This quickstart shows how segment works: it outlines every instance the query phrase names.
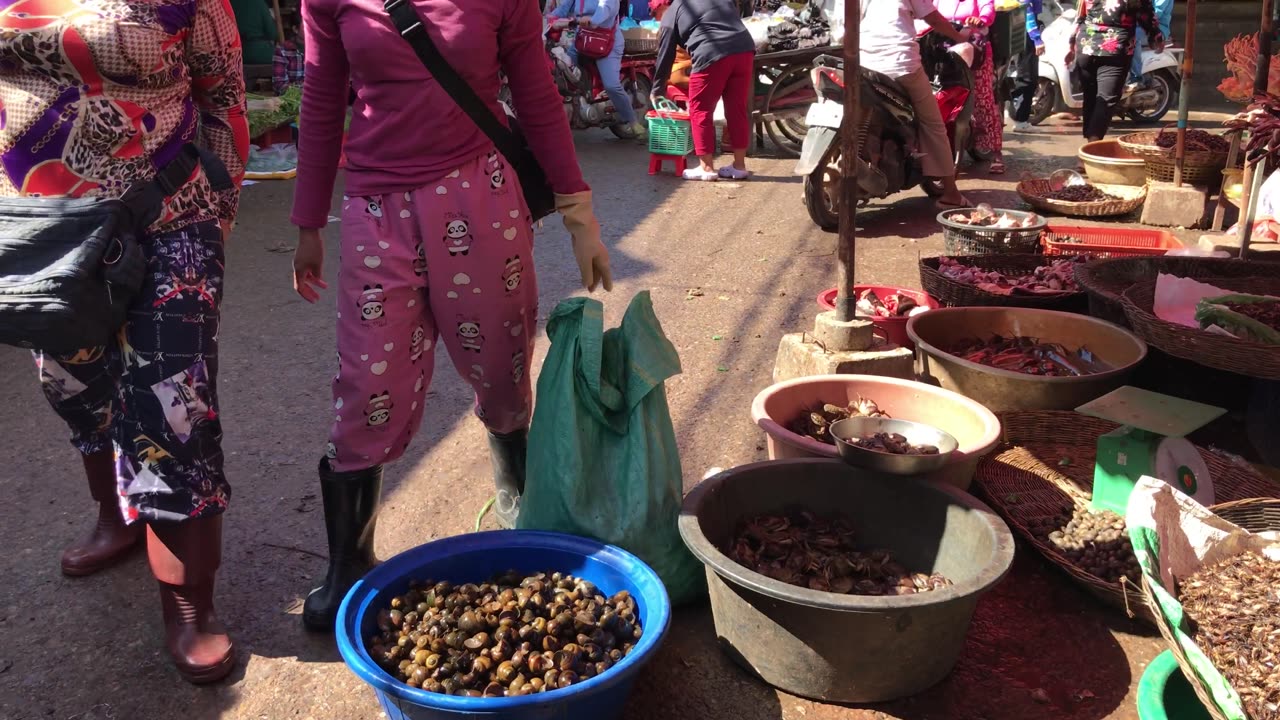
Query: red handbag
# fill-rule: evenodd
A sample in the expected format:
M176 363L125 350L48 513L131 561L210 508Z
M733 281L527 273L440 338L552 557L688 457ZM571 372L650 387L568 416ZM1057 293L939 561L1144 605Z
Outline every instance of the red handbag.
M614 24L607 28L578 28L575 37L575 48L579 56L595 60L606 58L610 55L615 45L616 37L616 32L620 19L616 17ZM580 6L579 15L585 15L585 0L580 0Z

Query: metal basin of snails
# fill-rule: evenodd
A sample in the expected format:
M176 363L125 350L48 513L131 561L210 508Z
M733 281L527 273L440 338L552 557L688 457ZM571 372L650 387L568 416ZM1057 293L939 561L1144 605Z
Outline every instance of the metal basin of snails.
M773 459L812 457L836 458L838 449L827 433L824 442L789 429L797 419L828 404L841 406L861 400L870 400L890 418L928 424L952 436L959 444L942 467L921 475L920 479L944 483L967 491L979 461L994 448L1000 437L1000 423L994 414L980 403L949 390L914 381L872 375L830 375L799 378L775 384L760 392L752 403L752 419L767 435L768 458ZM932 310L922 316L943 310Z
M898 475L923 475L944 467L958 446L957 440L948 434L927 424L888 418L854 417L830 425L830 433L835 440L841 459L853 466Z
M619 548L567 534L532 531L494 531L445 538L408 550L376 567L350 590L339 610L336 633L339 651L350 669L373 688L388 720L452 720L481 717L497 720L538 720L556 718L615 718L620 714L640 669L658 650L669 626L671 610L666 590L655 572L638 558ZM593 592L608 599L605 604L626 608L628 640L611 659L601 656L587 669L582 651L597 636L614 648L619 623L607 619L585 630L578 615L565 627L577 633L590 632L576 647L561 645L550 625L556 622L501 624L490 633L483 632L486 612L464 612L456 622L466 639L456 654L423 642L406 646L409 673L401 660L400 677L383 652L394 648L394 628L438 602L440 608L457 615L468 593L476 600L475 586L483 583L516 584L522 595L532 588L503 578L546 579L546 593L554 592L557 604L563 596L553 588L576 583L567 593ZM536 658L548 668L534 667L534 651L528 661L493 663L493 683L463 676L480 674L482 661L493 659L506 632L535 633L547 657ZM542 673L569 661L576 663L571 678L566 666L559 667L557 685L543 687ZM467 666L444 672L455 656L465 657ZM505 674L539 679L536 683L513 683ZM421 670L421 666L441 670L431 679ZM406 597L418 604L415 609L402 605ZM414 581L439 581L434 585L414 586ZM398 617L394 613L398 602L405 609ZM554 641L556 654L542 644ZM410 660L415 653L430 657ZM455 638L443 636L451 647ZM444 659L430 655L437 650Z
M907 330L915 343L916 374L920 380L979 400L994 413L1030 410L1072 410L1124 385L1147 354L1147 344L1131 332L1105 321L1074 313L1015 307L959 307L939 309L910 319Z
M951 486L909 481L888 483L889 476L850 467L838 460L796 459L745 465L706 479L686 496L679 521L680 534L692 552L705 564L716 633L729 656L769 684L793 694L825 702L856 703L882 702L917 694L944 679L957 663L978 598L1006 576L1014 557L1014 540L1006 525L985 504ZM834 526L843 539L819 541L799 552L812 556L763 562L753 569L742 564L744 538L767 538L786 521L752 525L755 518L798 512L805 522ZM829 548L846 541L870 551L833 559ZM808 573L808 585L799 587L795 575ZM820 518L834 514L840 519L829 522Z

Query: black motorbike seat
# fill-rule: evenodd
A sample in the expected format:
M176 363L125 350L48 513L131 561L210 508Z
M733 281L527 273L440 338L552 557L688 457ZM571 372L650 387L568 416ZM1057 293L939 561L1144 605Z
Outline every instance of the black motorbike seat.
M903 102L910 104L910 97L906 90L897 80L879 72L862 67L861 72L874 85L898 95Z

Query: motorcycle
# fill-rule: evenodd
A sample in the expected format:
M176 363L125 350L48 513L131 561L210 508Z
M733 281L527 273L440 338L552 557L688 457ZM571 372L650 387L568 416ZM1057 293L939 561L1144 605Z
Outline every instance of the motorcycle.
M1073 66L1067 66L1066 59L1077 10L1066 10L1041 32L1046 50L1039 63L1039 76L1029 123L1038 125L1055 113L1068 111L1078 113L1083 109L1083 93L1076 80ZM1183 49L1166 46L1160 53L1146 47L1142 49L1143 86L1125 94L1116 105L1117 116L1126 116L1138 123L1156 123L1177 104L1180 89ZM1013 109L1011 104L1008 111L1012 115Z
M855 120L859 157L855 158L859 205L919 186L933 198L944 193L940 182L923 177L916 114L908 94L895 79L862 67L860 82L860 116ZM838 205L840 179L844 160L837 140L843 119L845 82L843 58L825 55L816 58L810 75L818 98L809 108L806 118L807 129L795 174L804 177L804 203L812 220L825 231L836 231L839 222ZM947 47L945 39L930 31L920 37L924 66L935 83L935 94L954 148L968 149L970 135L969 127L974 103L972 70L973 46L968 43Z
M606 93L595 62L585 61L576 66L567 50L573 36L566 30L575 26L577 21L569 21L567 27L551 27L546 34L546 46L554 80L564 102L566 115L573 129L609 128L618 138L631 139L631 130L620 125L618 114ZM624 53L621 72L623 89L629 96L638 117L643 118L645 113L651 109L650 100L656 64L656 54L629 55Z

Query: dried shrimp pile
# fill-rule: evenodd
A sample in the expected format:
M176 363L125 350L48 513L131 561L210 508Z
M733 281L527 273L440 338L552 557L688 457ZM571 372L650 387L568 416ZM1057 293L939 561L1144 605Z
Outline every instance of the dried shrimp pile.
M1255 552L1247 552L1211 565L1204 566L1180 583L1179 593L1181 604L1195 627L1195 641L1240 696L1244 710L1251 720L1280 720L1280 563Z

